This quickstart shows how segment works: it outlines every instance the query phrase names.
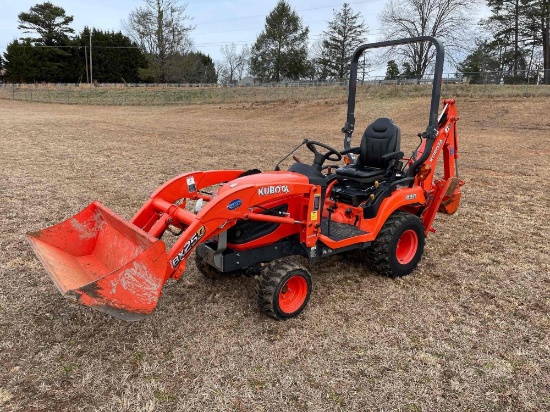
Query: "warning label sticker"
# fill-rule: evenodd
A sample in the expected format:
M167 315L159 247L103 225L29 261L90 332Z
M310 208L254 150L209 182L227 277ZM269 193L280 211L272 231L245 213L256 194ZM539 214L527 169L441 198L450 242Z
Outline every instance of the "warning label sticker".
M187 176L186 182L187 180L188 191L190 192L194 192L196 191L196 187L194 177L192 176L188 177Z

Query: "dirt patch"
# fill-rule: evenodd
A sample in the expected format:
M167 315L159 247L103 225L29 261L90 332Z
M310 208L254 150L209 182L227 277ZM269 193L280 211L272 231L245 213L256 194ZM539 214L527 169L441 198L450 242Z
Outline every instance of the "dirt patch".
M87 107L0 101L2 164L0 178L0 409L10 411L93 410L198 410L546 410L550 408L550 257L549 163L545 154L550 144L547 99L464 99L459 100L460 172L466 183L461 207L455 216L438 216L420 267L410 276L397 280L382 278L367 270L361 262L337 257L311 266L314 292L304 315L286 322L276 322L261 315L254 302L254 280L235 277L214 282L203 279L191 262L181 281L167 284L155 314L143 322L127 323L63 300L25 241L24 233L62 221L96 199L128 219L160 183L183 171L235 167L268 169L306 136L341 148L346 100L328 100L311 104L301 102L161 107ZM367 124L379 116L391 116L401 128L404 152L411 152L417 144L416 133L425 130L429 107L428 98L384 99L358 104L356 141ZM309 159L307 150L297 156Z

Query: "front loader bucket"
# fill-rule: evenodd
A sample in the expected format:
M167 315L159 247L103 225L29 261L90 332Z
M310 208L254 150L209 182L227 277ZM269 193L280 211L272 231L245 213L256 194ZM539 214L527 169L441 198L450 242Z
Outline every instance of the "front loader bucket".
M64 222L37 232L27 233L32 247L52 277L56 285L65 297L125 320L138 320L150 314L155 308L166 278L168 262L164 243L123 219L98 202L93 202L83 210Z

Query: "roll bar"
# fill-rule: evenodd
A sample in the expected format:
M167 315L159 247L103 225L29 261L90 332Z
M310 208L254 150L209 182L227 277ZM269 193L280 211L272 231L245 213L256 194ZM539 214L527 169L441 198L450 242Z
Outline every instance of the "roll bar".
M348 101L347 119L342 131L345 135L344 142L344 150L351 149L351 139L355 124L355 115L354 117L357 77L357 71L359 58L365 50L426 41L430 42L436 47L436 59L433 83L432 84L432 93L428 125L425 134L428 139L426 143L426 148L420 158L415 161L410 167L408 171L408 176L414 176L419 168L429 156L434 140L438 133L437 125L438 121L437 117L440 97L444 58L444 48L441 41L431 36L420 36L418 37L408 38L365 44L358 47L355 51L351 60Z

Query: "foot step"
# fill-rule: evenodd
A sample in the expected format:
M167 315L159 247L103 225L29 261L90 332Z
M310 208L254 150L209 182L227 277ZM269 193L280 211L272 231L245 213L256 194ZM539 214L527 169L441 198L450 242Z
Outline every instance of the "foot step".
M321 218L321 234L328 236L331 240L336 241L340 241L349 238L354 237L368 233L359 229L355 226L343 223L333 221L330 221L330 236L328 231L329 225L329 220L326 218Z

